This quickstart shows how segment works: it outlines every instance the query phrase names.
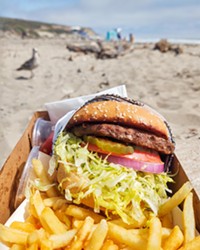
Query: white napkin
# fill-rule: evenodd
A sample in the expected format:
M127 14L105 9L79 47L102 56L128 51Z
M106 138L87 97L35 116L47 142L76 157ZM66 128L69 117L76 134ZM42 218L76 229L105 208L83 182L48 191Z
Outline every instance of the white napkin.
M114 94L119 95L123 97L127 97L127 93L125 85L121 85L116 87L97 93L85 96L82 96L74 98L64 100L51 103L46 103L45 106L48 112L50 119L53 123L56 123L55 126L53 142L55 142L56 139L58 134L63 130L69 120L78 108L79 108L87 101L88 101L96 96L98 96L104 94Z
M116 94L125 97L127 97L127 93L125 85L121 85L119 86L102 91L98 93L95 93L90 95L82 96L74 98L67 99L59 101L48 103L45 104L45 108L47 109L50 119L54 124L62 117L67 113L70 111L75 110L80 107L87 101L95 97L96 96L104 94Z

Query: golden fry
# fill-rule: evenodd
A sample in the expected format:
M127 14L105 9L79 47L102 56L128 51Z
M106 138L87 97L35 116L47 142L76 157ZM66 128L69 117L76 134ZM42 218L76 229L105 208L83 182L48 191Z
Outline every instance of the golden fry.
M185 182L182 187L170 198L163 204L161 206L158 213L159 215L159 217L161 217L171 212L173 208L174 208L180 204L183 201L193 188L190 182Z
M17 244L26 245L27 240L28 236L28 234L27 232L23 232L19 230L11 228L8 227L1 224L0 225L0 238L1 242L3 242L7 244L9 243L13 243Z
M149 231L149 235L147 247L147 250L160 250L161 246L162 230L161 223L158 217L153 217L150 221Z
M182 232L178 226L175 226L172 230L171 234L169 236L166 240L163 245L163 250L176 250L182 245L184 237L183 238L183 234Z
M32 231L36 230L36 228L33 224L28 222L23 222L15 221L11 223L10 228L11 228L23 231L29 233L34 232Z
M172 213L171 212L166 214L161 218L159 219L161 219L162 227L169 228L173 228L173 222Z
M42 228L38 229L40 230L36 230L28 235L27 244L30 248L33 245L39 245L42 239L46 238L47 236L47 235L46 231Z
M105 218L103 216L92 211L88 209L84 208L74 205L69 205L66 210L65 213L70 216L74 217L80 220L84 220L85 218L89 216L89 217L93 218L95 223L98 223L103 219Z
M115 224L125 228L128 229L140 228L140 227L144 226L144 225L146 221L146 220L143 216L139 221L135 221L135 222L131 224L126 224L128 223L123 222L121 218L112 220L110 222L114 223Z
M38 243L34 243L27 248L25 249L30 250L38 250L39 248L39 247Z
M61 222L65 224L67 229L70 229L71 227L71 221L70 217L65 214L65 212L60 209L59 210L55 210L55 214Z
M200 235L196 237L191 241L186 243L184 246L179 249L180 250L196 250L200 249Z
M42 212L40 217L42 224L47 232L54 234L61 234L66 232L67 228L65 224L61 222L55 214L53 210L51 208L47 207L45 207Z
M83 247L84 242L88 239L87 238L89 235L94 223L94 220L90 217L86 217L86 218L82 226L78 231L75 238L74 239L71 245L70 246L70 250L81 250Z
M66 199L59 199L56 201L55 202L53 206L53 209L56 210L64 208L66 209L67 205L67 203Z
M73 239L77 232L77 230L75 229L71 229L71 230L64 232L66 233L54 235L50 235L49 239L52 243L53 250L54 249L61 248L67 246Z
M184 244L194 239L195 237L195 219L193 205L193 194L191 191L188 196L186 198L184 202L183 209L183 220L184 238Z
M142 250L146 249L147 244L146 240L142 237L137 235L134 236L132 232L122 227L110 222L108 222L108 237L114 241L115 242L119 243L124 244L133 248L134 249L138 250Z
M171 233L172 229L162 227L162 242L163 242L168 238Z
M11 248L9 249L12 250L25 250L26 249L25 246L17 244L13 244Z
M40 219L35 218L38 216L33 216L33 214L32 214L26 218L25 221L26 222L31 224L37 229L41 228L41 224L39 220ZM29 214L31 212L29 209Z
M37 218L40 218L40 216L42 212L45 207L40 193L37 189L36 191L31 198L31 206L32 204L35 210L35 212L37 216Z
M72 218L72 227L78 229L83 225L84 221L85 220L79 220L76 218Z
M52 243L49 239L42 239L40 245L40 250L53 250Z
M55 197L49 197L44 199L43 201L45 206L50 207L56 206L54 205L57 204L58 201L63 203L60 205L64 205L62 204L67 202L63 197L57 196ZM55 207L55 209L59 209L59 207Z
M119 249L118 245L114 244L114 242L113 241L108 239L109 240L106 240L101 250L118 250Z
M88 243L84 249L87 250L91 250L95 249L96 250L100 250L103 245L103 243L106 237L108 231L108 227L107 223L105 219L102 219L93 232L90 239Z

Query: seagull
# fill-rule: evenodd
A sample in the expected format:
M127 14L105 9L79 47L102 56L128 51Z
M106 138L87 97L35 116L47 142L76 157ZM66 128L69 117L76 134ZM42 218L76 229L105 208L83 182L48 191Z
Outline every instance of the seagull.
M18 69L17 67L17 71L23 70L27 70L31 71L31 74L30 78L33 78L34 77L33 70L34 69L39 66L39 57L38 52L36 48L33 48L32 51L32 57L28 60L23 63Z

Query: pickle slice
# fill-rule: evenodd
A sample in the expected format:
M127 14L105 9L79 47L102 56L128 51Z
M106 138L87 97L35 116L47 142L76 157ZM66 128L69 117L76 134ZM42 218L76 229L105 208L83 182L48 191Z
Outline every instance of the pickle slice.
M128 146L118 142L114 142L107 139L94 137L95 136L84 136L84 141L92 144L95 145L102 150L106 152L114 153L119 154L132 154L134 152L134 148L132 146Z

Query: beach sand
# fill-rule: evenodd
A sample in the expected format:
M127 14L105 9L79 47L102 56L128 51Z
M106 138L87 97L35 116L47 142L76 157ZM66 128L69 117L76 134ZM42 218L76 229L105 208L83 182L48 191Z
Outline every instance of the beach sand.
M5 38L0 38L0 50L1 54L0 61L0 117L1 121L0 126L0 167L9 155L25 129L34 111L39 110L44 110L44 103L94 93L109 88L123 84L127 87L129 97L139 100L148 104L161 113L168 121L173 133L176 144L176 154L178 158L189 177L197 192L200 194L199 156L200 148L200 69L199 65L200 55L200 45L181 45L184 53L177 55L173 52L162 53L156 50L153 50L154 44L134 44L134 50L114 59L97 59L91 54L86 55L81 53L70 52L66 48L66 40L62 39L22 39L14 37L9 37ZM31 79L24 79L30 76L30 72L16 70L24 61L30 58L33 46L38 49L40 56L40 66L34 71L35 77Z

